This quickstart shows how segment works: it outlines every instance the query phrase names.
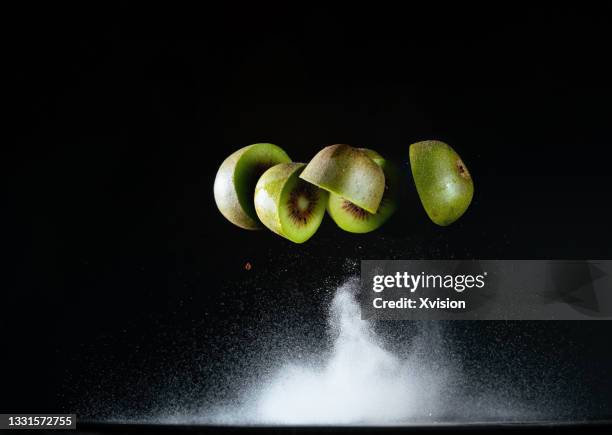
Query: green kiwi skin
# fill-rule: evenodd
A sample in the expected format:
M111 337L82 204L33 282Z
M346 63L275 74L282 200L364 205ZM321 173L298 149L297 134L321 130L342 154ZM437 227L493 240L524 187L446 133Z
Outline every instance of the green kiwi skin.
M254 209L253 198L256 183L259 177L266 169L280 163L290 162L291 160L284 150L276 145L267 143L258 143L243 147L227 157L221 165L216 175L213 189L215 201L218 208L224 217L234 224L244 229L255 230L263 228Z
M431 140L411 144L409 151L411 168L414 181L421 202L429 218L436 224L442 226L447 226L458 220L466 211L471 203L474 192L474 185L472 177L465 164L455 150L444 142Z

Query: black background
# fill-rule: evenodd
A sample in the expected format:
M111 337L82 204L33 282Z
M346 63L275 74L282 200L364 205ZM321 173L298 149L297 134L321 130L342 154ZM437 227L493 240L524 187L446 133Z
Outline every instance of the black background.
M316 337L323 335L325 299L310 291L355 272L354 260L384 258L610 258L612 253L610 144L611 128L610 8L432 6L320 8L309 5L294 8L256 3L218 9L153 9L149 6L88 9L72 6L35 7L6 12L11 25L4 58L8 140L3 141L5 264L1 322L3 332L1 410L93 412L83 402L94 394L111 395L120 408L140 407L153 393L149 387L170 371L180 382L218 388L208 371L222 372L229 362L223 355L259 339L256 331L272 327L284 308L298 313ZM217 212L212 195L213 176L223 159L238 147L263 140L281 145L295 161L308 161L324 144L345 143L369 147L405 166L406 199L401 212L379 232L361 236L340 232L328 218L310 242L297 246L266 231L245 232L230 224ZM478 330L484 355L494 346L501 366L517 349L507 344L520 337L523 350L573 364L574 375L567 388L580 382L594 401L585 405L587 416L612 416L610 328L606 322L461 326L453 332L455 341L465 343ZM476 195L470 211L452 227L440 228L429 222L414 194L407 165L409 143L431 138L445 140L459 151L476 180ZM191 364L198 353L198 369Z

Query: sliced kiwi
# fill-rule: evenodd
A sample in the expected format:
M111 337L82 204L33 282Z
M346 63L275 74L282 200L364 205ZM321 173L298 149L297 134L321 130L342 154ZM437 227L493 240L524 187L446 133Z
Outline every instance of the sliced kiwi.
M442 226L450 225L462 216L470 205L474 192L474 185L473 180L465 164L453 148L444 142L431 140L411 144L409 151L412 173L419 197L428 216L436 224Z
M291 160L284 150L275 145L267 143L258 143L241 148L226 158L217 172L214 184L214 195L216 203L221 213L231 222L240 227L247 229L260 229L261 225L257 216L253 202L253 196L257 180L265 171L276 164L290 162Z
M371 213L376 213L382 199L385 187L385 177L382 169L362 150L343 144L337 144L326 147L318 153L314 157L301 174L301 178L319 187L344 198Z
M296 243L302 243L309 239L318 229L324 215L327 201L327 192L315 186L300 179L299 176L306 165L302 163L283 163L272 167L263 174L257 183L255 190L254 203L257 214L262 223L274 232Z
M385 176L385 188L382 200L375 214L369 212L337 194L330 193L327 208L329 214L339 227L346 231L354 233L366 233L375 230L385 223L397 209L398 186L399 172L397 168L390 162L386 160L379 154L373 150L362 148L361 150L382 168Z

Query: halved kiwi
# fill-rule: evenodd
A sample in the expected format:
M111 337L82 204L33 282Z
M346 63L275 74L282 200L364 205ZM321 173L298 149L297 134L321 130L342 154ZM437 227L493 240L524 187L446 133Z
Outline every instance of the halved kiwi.
M319 187L344 198L371 213L376 213L382 199L385 187L385 177L381 168L362 150L343 144L337 144L326 147L317 154L306 167L299 177Z
M396 211L397 206L399 170L390 162L386 160L379 154L375 151L369 149L361 148L363 152L382 168L385 176L385 188L383 197L376 213L371 213L337 194L330 193L327 209L329 214L339 227L346 231L354 233L365 233L373 231L383 225L391 216Z
M323 218L327 201L327 192L315 186L300 179L299 176L306 165L302 163L282 163L267 170L258 181L255 190L254 204L257 214L262 223L274 232L296 243L302 243L309 239L318 229Z
M274 144L264 143L258 143L241 148L226 158L217 172L214 184L214 195L217 206L222 214L231 222L240 227L247 229L257 229L261 228L253 202L253 196L257 180L265 171L276 164L290 162L291 160L284 150Z

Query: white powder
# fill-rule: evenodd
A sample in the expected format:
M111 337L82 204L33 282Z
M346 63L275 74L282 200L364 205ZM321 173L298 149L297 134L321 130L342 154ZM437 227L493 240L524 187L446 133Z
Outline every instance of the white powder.
M428 415L433 411L445 379L442 373L429 373L412 358L402 359L386 350L373 331L369 322L362 320L359 306L354 297L355 280L351 280L338 289L331 306L329 323L331 332L335 338L331 355L323 364L287 364L262 391L255 404L255 420L262 423L295 424L387 424L405 421L417 416Z

